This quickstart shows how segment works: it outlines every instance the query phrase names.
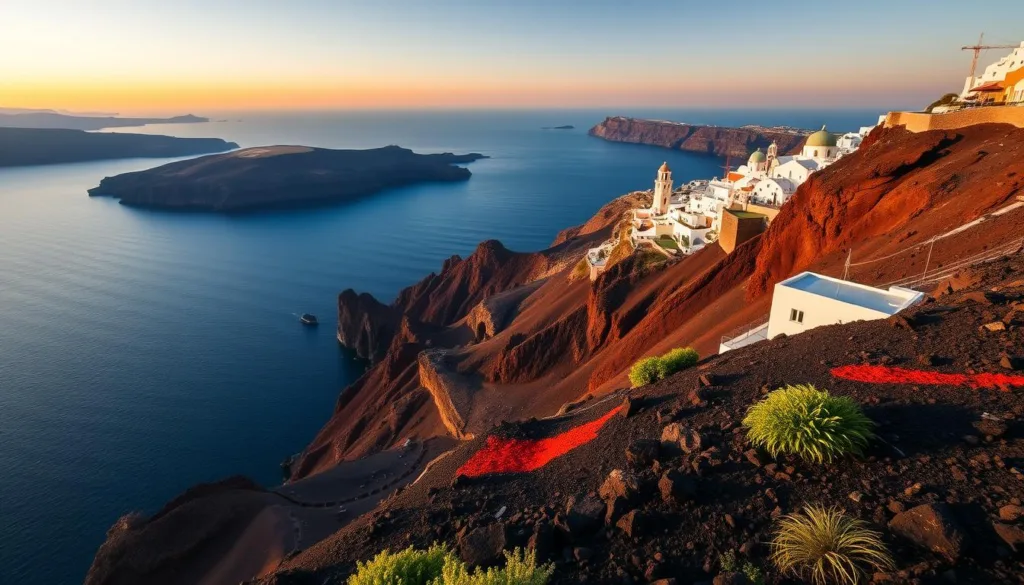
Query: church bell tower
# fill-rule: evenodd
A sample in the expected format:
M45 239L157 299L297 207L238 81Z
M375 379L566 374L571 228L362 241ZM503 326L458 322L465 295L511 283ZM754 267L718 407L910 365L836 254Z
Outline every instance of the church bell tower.
M663 215L668 212L669 204L672 191L672 184L671 171L666 162L663 162L658 171L655 183L654 194L652 205L652 212L656 215Z

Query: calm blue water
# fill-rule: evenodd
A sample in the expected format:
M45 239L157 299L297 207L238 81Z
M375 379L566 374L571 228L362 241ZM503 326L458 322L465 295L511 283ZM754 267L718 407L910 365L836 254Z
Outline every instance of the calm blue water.
M875 112L563 112L379 113L280 115L224 114L225 122L125 130L188 136L218 136L248 146L285 143L357 148L397 144L423 152L481 152L494 158L472 163L473 177L465 184L410 187L339 207L233 216L157 212L127 208L110 199L85 196L104 176L152 167L163 161L131 160L0 171L0 470L0 583L80 584L106 529L127 510L152 511L190 485L240 472L268 485L279 482L279 461L303 448L329 416L339 390L359 375L363 366L338 347L333 335L336 293L349 286L387 300L455 254L468 254L481 239L498 238L514 249L542 249L563 228L584 221L606 201L629 190L651 187L656 168L667 159L678 181L718 174L720 160L647 147L607 143L584 134L607 113L730 125L753 123L853 129L876 120ZM297 313L316 312L324 323L315 331L299 326ZM540 126L575 124L575 131L542 131Z

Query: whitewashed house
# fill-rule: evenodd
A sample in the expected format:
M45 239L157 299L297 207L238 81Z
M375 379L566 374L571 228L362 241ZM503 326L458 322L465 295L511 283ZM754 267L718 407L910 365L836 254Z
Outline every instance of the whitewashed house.
M769 339L781 334L792 335L823 325L847 323L854 321L886 318L921 301L924 297L924 293L900 287L891 287L886 290L810 272L803 272L775 285L767 333Z
M922 301L925 294L914 290L893 286L886 290L810 272L803 272L775 285L771 308L767 321L728 337L723 337L719 350L719 354L781 335L794 335L820 326L886 318Z

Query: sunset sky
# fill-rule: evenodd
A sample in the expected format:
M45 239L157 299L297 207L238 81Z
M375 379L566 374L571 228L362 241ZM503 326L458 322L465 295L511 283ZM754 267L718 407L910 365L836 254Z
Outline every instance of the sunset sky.
M679 0L520 0L504 2L481 0L0 0L0 107L54 108L125 113L173 113L263 109L336 109L351 108L687 106L714 107L874 107L923 105L947 91L959 91L970 66L970 54L959 46L974 43L982 30L991 43L1018 43L1024 39L1024 21L1019 0L921 1L889 0L722 2ZM1008 51L984 52L983 66Z

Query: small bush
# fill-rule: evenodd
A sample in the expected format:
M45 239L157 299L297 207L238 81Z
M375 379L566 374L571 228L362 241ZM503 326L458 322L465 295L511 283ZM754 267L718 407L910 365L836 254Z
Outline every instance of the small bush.
M398 553L383 551L370 561L357 563L357 572L347 580L348 585L545 585L553 572L553 565L537 566L534 550L522 551L517 548L513 553L505 552L506 566L502 568L478 569L472 570L444 545L434 545L424 551L410 547Z
M775 537L771 544L771 560L780 571L790 573L809 580L816 585L854 585L866 581L870 572L893 570L894 563L878 533L871 530L861 520L847 516L840 508L826 508L819 506L805 506L802 512L783 517L779 522Z
M695 366L699 360L699 354L693 349L688 347L686 348L674 348L660 357L664 377L671 374Z
M629 378L634 388L655 382L684 369L691 367L699 361L699 354L691 348L675 348L660 356L641 359L632 366L629 374Z
M441 577L432 585L543 585L547 583L554 569L552 565L536 566L535 552L531 550L524 552L517 548L513 553L505 552L506 566L500 569L492 568L485 570L478 569L474 572L470 572L464 564L456 560L445 565Z
M819 463L830 462L847 454L859 455L874 436L872 430L874 423L863 414L859 406L851 398L834 396L808 385L796 385L774 390L763 400L750 407L742 423L749 429L748 438L754 446L761 447L774 457L780 454L795 454L808 461Z
M748 560L738 560L734 551L728 551L720 556L719 560L722 572L733 573L742 573L751 585L764 585L764 575L760 568Z
M629 380L634 388L652 383L660 379L661 375L661 359L658 357L649 357L640 360L633 364L629 373Z
M453 553L444 545L433 545L426 550L417 550L411 547L396 553L385 550L369 561L357 563L356 573L348 579L348 585L431 585L442 573L443 568L452 562L459 562Z

